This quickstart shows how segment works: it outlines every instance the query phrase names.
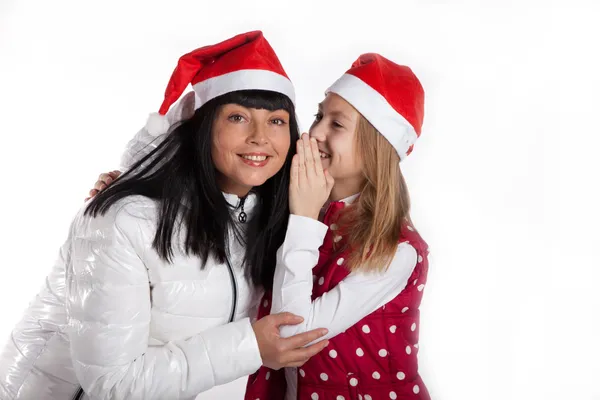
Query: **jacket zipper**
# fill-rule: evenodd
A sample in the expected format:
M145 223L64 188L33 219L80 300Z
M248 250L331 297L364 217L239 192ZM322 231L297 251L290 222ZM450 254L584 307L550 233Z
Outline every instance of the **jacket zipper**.
M235 318L236 311L237 305L237 297L238 293L237 282L233 268L231 264L228 256L226 256L226 261L231 280L232 288L233 301L232 302L232 307L229 319L229 323L233 322ZM238 206L241 210L238 216L238 221L241 223L245 223L247 220L247 215L244 210L244 204L246 199L246 195L240 199L240 202Z
M78 400L82 399L84 393L82 388L80 386L78 390L72 398L71 400Z
M238 290L237 287L237 283L234 272L228 257L226 255L226 261L231 280L233 298L231 311L229 319L229 323L233 322L235 318L235 316L237 305L237 294Z

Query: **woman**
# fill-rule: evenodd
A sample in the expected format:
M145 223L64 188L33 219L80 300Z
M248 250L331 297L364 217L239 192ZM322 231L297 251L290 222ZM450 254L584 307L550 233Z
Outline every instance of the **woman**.
M428 246L416 231L410 219L408 190L399 166L408 155L421 131L424 111L424 92L418 79L408 67L400 66L377 54L366 54L359 57L350 69L327 90L326 98L320 105L310 132L299 140L291 174L290 193L290 218L285 240L278 252L272 297L266 293L259 315L287 311L304 317L304 323L280 328L283 337L323 326L330 331L324 338L331 340L327 350L313 357L300 368L285 368L285 372L263 368L249 378L246 400L310 399L319 400L430 399L429 394L418 372L419 308L428 273ZM98 181L95 188L102 189L107 182Z
M251 324L263 288L271 288L276 251L287 223L286 203L291 159L290 141L297 136L292 86L272 49L260 32L251 32L183 55L171 78L158 116L153 116L146 131L161 135L170 130L165 140L128 170L117 182L86 205L76 216L58 261L43 290L17 329L2 358L2 399L193 399L199 394L253 372L263 364L273 368L299 365L326 346L326 342L303 348L326 333L321 329L286 339L279 337L279 325L300 323L301 319L286 312ZM194 116L170 127L164 115L191 82L195 97Z
M322 326L328 328L329 349L312 358L300 368L285 368L285 374L264 367L250 378L246 399L326 400L431 399L419 374L417 360L420 304L428 272L428 246L416 231L409 216L409 195L398 163L411 152L422 126L424 93L420 82L408 67L398 65L377 54L364 54L359 57L348 71L328 89L308 135L304 134L298 143L292 166L290 188L290 218L284 243L278 252L270 312L291 312L304 318L304 323L281 328L282 337ZM261 308L261 316L269 312Z

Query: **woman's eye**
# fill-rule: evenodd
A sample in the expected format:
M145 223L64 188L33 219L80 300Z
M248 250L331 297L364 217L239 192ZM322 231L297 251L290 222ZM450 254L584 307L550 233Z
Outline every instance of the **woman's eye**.
M238 114L234 115L233 115L228 118L231 122L239 123L244 121L244 117Z
M314 115L315 119L316 122L317 120L317 122L321 120L323 116L321 113L318 113Z
M272 123L279 126L287 124L286 123L283 119L279 118L276 118L271 120Z
M343 128L343 125L340 124L336 121L333 122L334 127L339 128Z

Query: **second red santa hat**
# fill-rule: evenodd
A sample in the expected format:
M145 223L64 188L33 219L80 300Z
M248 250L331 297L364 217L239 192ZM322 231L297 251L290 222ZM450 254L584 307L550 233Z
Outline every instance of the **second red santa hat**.
M392 144L402 160L412 151L416 139L420 136L424 113L424 90L418 79L409 67L399 65L378 54L372 53L362 54L353 64L351 68L325 92L338 94L348 102L358 111Z

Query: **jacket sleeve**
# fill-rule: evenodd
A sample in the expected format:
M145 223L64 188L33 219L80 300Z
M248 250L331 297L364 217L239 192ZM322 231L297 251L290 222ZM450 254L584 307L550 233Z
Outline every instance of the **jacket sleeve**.
M285 240L278 252L276 269L274 277L272 306L271 313L290 312L305 318L301 324L280 327L280 333L284 338L306 331L318 328L328 328L328 334L319 340L331 338L343 332L368 315L397 296L405 288L417 262L417 251L408 243L400 243L388 269L382 272L352 272L335 287L312 301L313 281L312 269L318 263L319 249L327 230L327 226L313 219L290 214L290 219ZM315 277L317 285L321 277Z
M150 135L145 127L142 127L127 144L121 157L119 167L120 172L124 172L131 168L133 164L144 156L148 154L158 146L165 139L165 134L157 137Z
M57 259L39 292L28 306L22 318L12 331L0 356L0 399L6 400L29 399L70 399L79 387L68 352L69 348L65 331L67 322L65 307L65 265L68 261L70 239L61 248Z
M151 135L144 126L136 134L127 144L124 151L121 156L119 169L122 173L130 168L133 164L156 148L165 138L167 134L161 135L157 137ZM171 125L192 117L194 112L195 98L195 94L193 91L186 94L176 103L172 106L166 115L170 125Z
M187 339L164 343L150 343L151 309L151 298L148 272L143 262L144 242L140 237L140 222L124 207L115 212L116 204L106 214L95 218L81 217L73 232L72 263L67 269L67 308L71 354L76 375L85 392L94 399L158 399L190 399L214 386L226 383L254 372L262 363L255 336L248 318L213 328Z

